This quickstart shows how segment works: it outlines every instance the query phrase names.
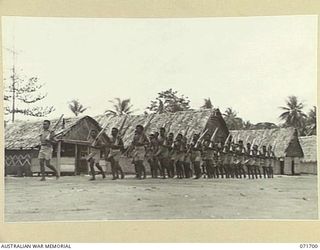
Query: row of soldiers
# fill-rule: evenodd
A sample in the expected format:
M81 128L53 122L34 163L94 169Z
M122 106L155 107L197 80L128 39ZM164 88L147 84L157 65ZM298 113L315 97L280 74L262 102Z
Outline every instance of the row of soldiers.
M165 178L192 178L194 175L196 179L203 177L208 178L262 178L262 174L266 178L273 178L273 168L275 161L275 156L271 146L263 146L261 151L257 145L251 145L249 142L245 147L240 139L236 144L229 139L224 143L222 142L214 143L209 133L193 135L191 142L188 143L187 138L179 132L175 138L173 132L166 135L166 131L164 127L160 128L160 131L150 134L148 138L145 134L143 126L139 125L136 128L134 137L131 145L126 152L128 156L133 157L133 165L134 163L137 179L146 178L146 169L144 165L145 158L150 165L151 175L152 179L160 177Z
M262 150L256 145L252 145L248 142L245 148L242 141L234 143L227 139L225 143L222 142L214 143L213 138L217 130L210 136L206 131L202 134L194 134L189 144L186 137L180 133L175 136L172 132L167 135L164 127L160 128L160 131L151 134L147 138L143 125L137 125L135 129L133 140L130 146L125 150L121 134L118 128L112 128L111 135L107 137L107 142L103 142L100 137L104 131L91 130L88 142L90 152L87 158L92 176L91 180L95 180L95 167L99 169L104 179L105 174L101 166L99 165L101 153L103 150L105 159L111 163L111 167L113 179L124 178L124 174L119 163L120 157L125 154L133 159L137 179L146 178L146 169L144 165L145 159L149 163L152 177L156 179L159 175L163 178L169 177L170 178L190 178L194 176L197 179L203 176L210 178L250 178L266 177L273 178L273 168L275 161L275 156L271 147L262 146ZM41 181L45 180L45 165L56 173L57 178L59 178L59 174L56 168L52 165L50 161L52 157L53 145L56 141L53 131L49 131L50 123L49 119L43 122L43 131L40 137L40 146L39 157L41 169Z

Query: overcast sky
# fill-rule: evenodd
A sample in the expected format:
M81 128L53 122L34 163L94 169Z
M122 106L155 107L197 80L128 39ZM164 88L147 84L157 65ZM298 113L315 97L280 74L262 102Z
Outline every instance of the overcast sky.
M147 19L143 18L129 19L48 18L3 17L3 46L18 51L17 66L27 76L38 76L45 85L43 89L49 96L39 105L54 105L56 109L48 118L58 117L63 113L67 116L73 116L68 109L68 102L75 98L90 108L85 114L92 115L101 114L112 105L107 101L116 97L130 98L138 113L142 113L152 100L156 98L159 91L171 88L188 97L191 101L191 107L197 109L203 104L203 99L210 97L214 106L224 111L227 107L231 107L238 112L239 116L254 123L266 121L280 123L278 117L281 111L278 107L285 105L285 99L290 95L297 95L306 105L306 113L316 102L317 18L313 16L284 16L280 17L198 18ZM12 66L12 56L7 50L3 50L5 75ZM19 120L31 118L18 116Z

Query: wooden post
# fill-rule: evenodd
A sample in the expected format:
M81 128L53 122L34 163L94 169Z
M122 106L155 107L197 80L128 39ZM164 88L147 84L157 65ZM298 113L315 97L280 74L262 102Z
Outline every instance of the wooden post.
M61 166L61 141L58 142L57 151L57 170L60 176Z
M75 144L75 175L79 174L78 173L78 146L79 145Z

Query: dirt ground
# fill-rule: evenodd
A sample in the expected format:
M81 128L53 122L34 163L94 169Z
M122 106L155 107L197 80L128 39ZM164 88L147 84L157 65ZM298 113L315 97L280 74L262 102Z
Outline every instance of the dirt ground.
M240 179L201 179L197 180L189 179L153 179L137 180L130 176L123 180L112 181L109 175L105 180L98 176L95 182L88 181L89 176L65 176L56 181L54 177L49 177L46 182L40 182L38 177L5 177L5 222L42 221L103 220L164 219L318 219L317 186L317 176L277 176L273 179L260 179L256 180Z

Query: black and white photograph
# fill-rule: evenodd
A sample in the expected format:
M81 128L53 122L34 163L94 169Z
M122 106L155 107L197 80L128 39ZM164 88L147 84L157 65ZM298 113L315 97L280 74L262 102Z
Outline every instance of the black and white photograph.
M316 15L289 15L279 16L173 18L98 18L2 16L2 40L4 99L4 221L10 223L31 222L122 221L149 220L318 220L317 111L317 52L318 20Z

